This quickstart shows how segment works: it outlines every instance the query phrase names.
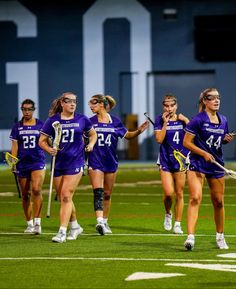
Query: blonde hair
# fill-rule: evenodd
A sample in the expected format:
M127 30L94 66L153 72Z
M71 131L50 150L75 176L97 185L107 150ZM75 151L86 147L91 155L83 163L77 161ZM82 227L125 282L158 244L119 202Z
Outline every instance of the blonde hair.
M198 111L200 112L204 110L205 110L206 106L205 107L204 101L209 92L216 91L218 90L215 88L208 88L206 89L200 93L200 95L198 105Z
M113 97L109 95L105 95L105 97L107 100L109 104L110 109L114 108L116 105L116 101Z
M61 113L62 111L61 101L67 97L69 95L74 95L77 99L77 97L74 93L70 92L66 92L64 93L54 100L53 101L51 105L51 107L49 111L49 117L50 117L58 113Z
M177 103L177 99L175 95L171 94L166 94L164 97L163 101L162 102L163 106L165 103L165 102L170 101L174 101L176 105Z
M106 99L105 95L101 94L95 94L97 95L93 95L92 98L92 99L96 99L99 103L103 103L105 108L106 108L107 104L108 104L108 100Z

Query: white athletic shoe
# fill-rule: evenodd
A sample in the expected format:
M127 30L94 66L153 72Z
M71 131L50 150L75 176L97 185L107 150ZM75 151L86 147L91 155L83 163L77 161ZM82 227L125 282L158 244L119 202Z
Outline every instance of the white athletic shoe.
M172 228L172 214L170 214L166 213L165 215L164 224L164 228L166 231L170 231Z
M69 231L67 238L67 240L76 240L81 233L82 235L83 229L82 227L77 227L79 228L73 228L72 230L72 227Z
M107 230L104 223L98 223L96 226L96 230L100 235L104 235L109 232Z
M192 251L194 247L195 243L195 242L194 238L190 237L188 237L184 244L184 246L188 251Z
M183 234L183 230L182 230L180 225L174 225L173 232L175 234Z
M55 235L52 239L52 242L59 243L67 242L66 241L66 234L61 231L59 231L56 236Z
M106 230L107 235L108 234L112 234L112 231L108 224L109 223L104 223Z
M216 239L216 244L219 249L224 249L222 250L227 249L225 250L229 249L229 248L224 238L225 237Z
M34 226L28 225L26 229L25 228L24 233L34 233Z
M42 233L41 225L36 224L34 227L34 229L33 233L36 235L38 235Z

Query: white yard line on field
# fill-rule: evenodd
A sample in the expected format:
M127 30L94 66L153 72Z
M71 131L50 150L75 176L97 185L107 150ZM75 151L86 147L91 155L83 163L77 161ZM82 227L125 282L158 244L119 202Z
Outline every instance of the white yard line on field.
M129 258L109 257L51 257L45 256L39 257L34 256L36 257L0 257L0 260L17 260L21 261L22 260L88 260L109 261L158 261L169 262L173 262L173 259L169 258ZM229 263L236 262L236 260L232 260L212 259L175 259L174 261L179 262L218 262L220 263L224 262Z

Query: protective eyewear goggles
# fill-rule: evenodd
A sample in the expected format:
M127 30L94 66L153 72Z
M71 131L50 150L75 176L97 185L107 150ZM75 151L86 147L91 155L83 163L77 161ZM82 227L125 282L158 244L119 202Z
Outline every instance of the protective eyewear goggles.
M33 107L29 108L21 107L21 110L24 112L28 112L26 111L32 112L36 109Z
M97 99L92 99L87 103L90 105L96 105L97 103L101 103L104 101L100 101Z
M220 100L221 96L220 98L220 95L207 95L203 98L209 101L215 100L217 100L215 99Z
M69 104L74 103L72 104L77 104L77 100L76 99L64 98L63 101L64 103Z

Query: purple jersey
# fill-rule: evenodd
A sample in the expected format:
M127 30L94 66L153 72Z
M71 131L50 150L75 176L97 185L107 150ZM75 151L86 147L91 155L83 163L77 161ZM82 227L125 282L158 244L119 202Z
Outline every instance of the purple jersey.
M81 168L84 164L84 148L83 133L92 130L92 125L89 119L85 115L75 113L74 117L73 119L65 120L61 119L60 113L48 118L45 123L40 132L54 139L55 133L52 123L56 121L60 122L62 126L62 134L59 146L59 150L56 157L55 169L60 170L77 168Z
M36 125L24 125L21 121L16 123L12 129L10 136L10 140L16 140L18 144L18 152L17 156L19 160L16 167L18 171L29 170L34 170L34 167L38 169L44 169L45 165L45 155L43 150L39 147L38 142L40 134L40 131L43 125L42 121L36 118Z
M166 129L166 135L163 141L160 146L159 157L159 162L163 170L172 171L179 171L179 165L178 161L174 158L173 150L177 150L181 152L183 155L187 156L187 155L189 151L184 147L183 146L184 129L186 126L185 122L178 120L174 121L168 121ZM154 130L159 132L162 128L164 123L162 117L162 115L156 117L154 126Z
M194 144L197 146L213 155L217 162L223 165L224 164L223 159L222 146L222 142L225 136L228 132L228 126L226 117L222 115L217 113L218 118L219 120L219 124L211 123L209 118L206 112L202 111L192 118L188 125L187 125L185 131L195 136L194 139ZM201 172L207 174L213 174L219 172L219 169L214 164L205 161L203 157L193 153L190 153L190 169L193 170L191 167L195 167Z
M98 138L92 152L89 153L88 161L88 165L94 169L98 169L104 172L115 172L118 166L117 145L119 138L123 138L127 132L127 130L122 123L119 118L110 115L110 123L99 123L96 115L92 117L90 119L97 133Z

